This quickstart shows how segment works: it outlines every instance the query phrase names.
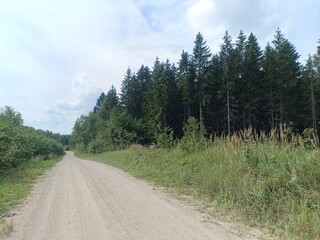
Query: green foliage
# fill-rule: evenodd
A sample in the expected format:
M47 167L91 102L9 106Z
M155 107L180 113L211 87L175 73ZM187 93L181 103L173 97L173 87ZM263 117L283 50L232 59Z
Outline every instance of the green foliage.
M156 146L160 148L170 148L174 146L174 137L173 130L169 127L167 127L163 130L164 131L157 134L156 135Z
M4 173L12 169L17 167L24 162L29 160L34 157L40 157L45 159L52 155L59 156L63 154L64 152L62 145L53 139L48 137L44 134L32 128L23 126L19 123L23 122L21 121L18 122L6 117L0 117L0 173ZM14 116L21 116L21 114L15 112ZM14 112L13 108L9 108Z
M108 146L108 144L105 140L101 139L96 139L92 141L91 141L88 146L88 152L95 154L101 153L110 150ZM77 149L83 152L85 151L80 148L79 149Z
M144 131L142 123L138 120L134 118L129 114L125 111L120 108L114 108L112 111L109 123L108 124L108 142L115 148L125 148L135 143L141 143L143 137Z
M185 125L183 129L184 134L181 140L179 145L182 150L188 152L200 151L207 147L208 141L209 140L205 137L206 131L203 125L204 124L199 123L194 117L190 117Z
M0 113L0 119L6 119L8 120L15 125L21 125L23 124L23 120L21 115L20 113L15 111L12 107L8 106L5 106L5 108L1 108Z

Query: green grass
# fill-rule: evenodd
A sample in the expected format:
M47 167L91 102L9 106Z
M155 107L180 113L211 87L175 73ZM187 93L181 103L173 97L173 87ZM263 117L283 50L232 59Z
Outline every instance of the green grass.
M80 157L104 162L124 170L139 178L145 179L162 186L174 188L183 193L192 194L215 203L223 209L232 209L237 212L251 225L267 227L271 232L276 231L283 239L320 239L320 150L309 150L303 147L282 146L268 143L257 143L243 144L239 147L235 147L226 140L221 139L216 141L204 150L190 152L182 150L179 146L170 150L166 149L148 149L141 146L133 146L127 150L103 153L96 155L90 155L76 154Z
M6 215L7 212L21 202L27 195L31 189L35 179L39 176L43 174L46 170L52 167L59 161L63 158L61 157L48 160L33 160L26 162L17 168L0 176L0 218Z

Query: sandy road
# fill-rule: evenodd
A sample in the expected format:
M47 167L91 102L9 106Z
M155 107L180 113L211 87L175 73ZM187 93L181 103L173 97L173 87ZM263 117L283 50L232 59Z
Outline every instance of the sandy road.
M149 184L131 177L119 170L100 163L82 160L75 158L72 153L68 152L62 161L57 164L42 181L36 184L34 190L13 219L14 225L14 232L6 239L27 240L76 240L139 239L176 239L209 239L224 240L240 238L227 232L223 227L203 221L199 213L171 198L158 190L154 190Z

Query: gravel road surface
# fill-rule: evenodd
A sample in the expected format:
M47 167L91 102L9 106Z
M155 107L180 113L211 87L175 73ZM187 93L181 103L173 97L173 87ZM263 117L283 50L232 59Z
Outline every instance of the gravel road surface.
M57 164L54 168L35 185L33 191L16 213L12 219L14 226L14 232L5 239L28 240L86 240L149 239L178 240L213 239L218 240L239 239L241 238L228 232L222 226L205 221L199 212L158 190L143 181L135 179L120 170L98 162L77 159L72 152L68 152L62 161Z

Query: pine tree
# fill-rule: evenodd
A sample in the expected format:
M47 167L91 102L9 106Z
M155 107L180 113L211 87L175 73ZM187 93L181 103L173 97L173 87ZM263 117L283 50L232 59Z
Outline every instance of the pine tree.
M205 83L206 78L209 70L210 64L210 59L211 55L209 47L206 44L206 42L203 37L201 33L200 32L196 35L196 39L194 43L195 45L193 49L192 61L195 69L195 79L194 81L197 87L197 91L199 102L199 120L202 124L203 122L203 114L202 110L204 93Z
M140 114L136 117L138 118L142 118L143 116L143 105L145 101L146 96L147 88L150 82L151 78L151 73L149 68L142 65L138 71L137 72L136 76L139 87L139 89L137 92L138 97L137 101L138 105L137 114Z
M136 74L131 72L130 68L129 68L126 73L126 74L122 83L120 98L121 104L130 115L135 118L140 118L142 113L142 106L143 96L141 82L140 83L136 75Z
M157 57L152 70L151 79L147 87L146 97L143 108L144 114L144 120L148 128L149 138L154 138L155 134L162 130L165 126L164 117L164 109L167 103L167 87L165 83L164 85L163 72L164 68L164 64L159 61L158 57Z
M182 136L181 135L182 128L183 124L183 117L181 99L178 89L177 82L177 70L174 64L171 64L168 59L164 66L164 78L166 79L165 83L167 84L167 90L168 100L166 108L166 126L164 127L170 127L173 131L175 136L178 135Z
M97 113L98 113L98 117L102 120L105 121L109 120L110 114L112 109L117 106L119 105L119 99L116 90L113 85L112 85L111 89L108 91L106 95L101 108Z
M299 55L296 51L294 46L286 39L279 29L276 32L275 38L273 42L275 48L276 54L275 62L276 60L275 70L277 82L276 95L276 110L279 115L279 122L283 124L288 121L294 119L294 114L291 110L295 109L295 100L294 92L297 85L300 74L300 65L298 61Z
M235 45L235 56L236 68L237 74L236 72L235 89L235 94L237 97L239 104L240 104L241 112L238 117L239 121L239 128L241 128L245 129L246 127L246 100L248 93L246 83L244 76L244 62L246 51L246 37L242 31L240 31L240 32Z
M265 130L268 130L275 127L275 122L274 99L274 95L276 78L275 67L275 57L276 59L275 51L270 45L268 41L266 48L265 48L263 57L262 64L263 82L264 80L263 88L265 89L264 100L263 100L265 104L263 106L261 110L263 113L264 118L263 119L264 125L267 129Z
M204 123L203 123L206 129L207 133L211 134L214 133L221 133L223 130L223 125L224 101L225 99L223 91L222 72L222 67L221 62L219 56L216 54L212 56L210 69L209 70L206 81L206 86L204 92L204 98L205 102L204 111L206 117Z
M227 133L229 137L231 133L231 125L234 125L233 121L235 117L237 112L235 100L233 95L234 91L234 85L236 77L236 71L237 67L235 65L235 51L232 44L232 39L228 32L226 32L223 38L223 43L220 50L219 57L221 61L222 67L222 77L223 87L222 91L224 92L226 98L225 99L226 113Z
M177 80L178 88L180 93L183 106L183 122L185 123L192 113L192 106L195 100L194 99L195 90L194 83L194 74L192 74L191 57L187 52L183 51L182 50L181 58L178 63Z
M311 125L315 132L317 132L317 107L315 95L316 73L317 75L316 70L314 62L312 57L309 55L304 69L303 78L307 87L305 89L310 94L306 94L310 100L306 102L308 102L310 107L307 109L310 109L309 113L311 113L307 119L312 119L311 124Z
M105 98L105 94L103 91L97 100L96 104L93 110L94 114L95 113L102 107L103 102Z
M247 126L245 123L244 128L252 126L256 129L258 128L258 116L261 100L261 96L263 95L261 70L262 66L262 52L255 36L251 33L248 38L245 48L245 54L243 62L243 80L245 84L245 89L243 89L243 93L245 106L246 118Z
M301 120L302 129L313 127L312 128L314 132L317 146L319 144L318 131L318 126L319 112L318 107L320 100L320 86L319 69L320 71L319 64L320 49L318 46L317 53L312 56L309 55L303 70L302 85L302 89L303 93L301 97L301 103L306 103L301 106Z
M133 73L132 72L130 68L130 66L127 70L121 85L120 101L123 106L127 106L129 105L130 97L130 92L132 88L131 84L132 80Z

